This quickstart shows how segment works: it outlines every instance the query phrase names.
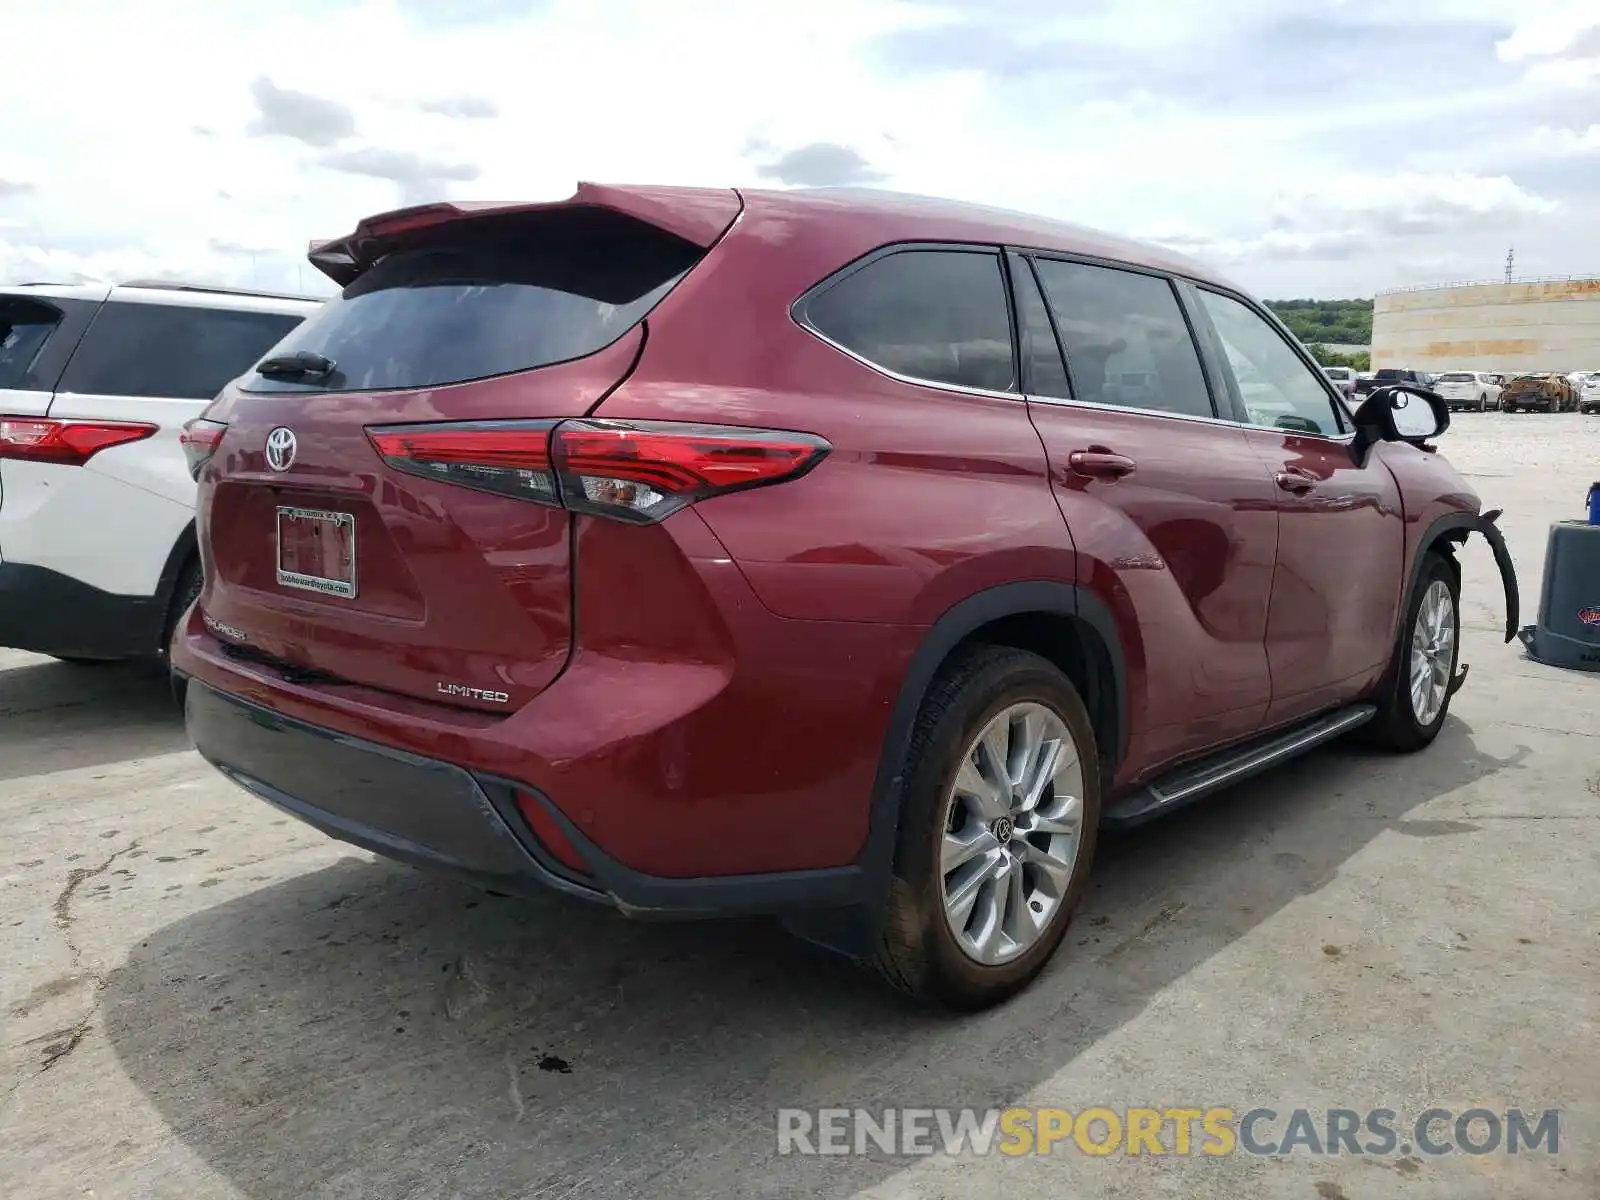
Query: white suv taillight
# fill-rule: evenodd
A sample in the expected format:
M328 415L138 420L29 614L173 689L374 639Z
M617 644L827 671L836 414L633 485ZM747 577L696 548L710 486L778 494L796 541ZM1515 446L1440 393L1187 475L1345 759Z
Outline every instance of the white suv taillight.
M798 478L819 463L831 449L826 441L810 434L749 428L645 421L629 422L597 420L464 422L370 427L367 435L388 466L403 472L494 493L637 523L653 523L702 498Z
M0 416L0 458L74 466L81 466L97 453L108 448L146 439L158 431L158 425L137 422L80 421L18 416Z

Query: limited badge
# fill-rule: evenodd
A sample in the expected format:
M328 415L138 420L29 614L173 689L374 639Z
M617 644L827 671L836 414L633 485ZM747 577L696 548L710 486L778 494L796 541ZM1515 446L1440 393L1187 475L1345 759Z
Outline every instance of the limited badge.
M1580 622L1586 625L1600 627L1600 606L1589 606L1579 610L1577 615Z

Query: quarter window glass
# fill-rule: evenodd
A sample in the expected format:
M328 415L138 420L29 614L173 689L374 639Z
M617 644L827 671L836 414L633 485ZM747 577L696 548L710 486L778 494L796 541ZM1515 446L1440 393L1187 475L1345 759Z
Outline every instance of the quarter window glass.
M1195 416L1214 415L1197 353L1171 283L1157 276L1041 258L1035 265L1063 344L1075 397L1081 400Z
M1312 369L1306 366L1279 333L1252 309L1234 299L1201 289L1198 293L1201 303L1217 331L1244 407L1248 424L1333 436L1341 431L1328 391Z
M103 306L71 360L60 384L60 391L87 394L205 400L213 399L225 384L249 370L262 355L301 322L300 316L185 306L110 301Z
M1010 391L1016 387L1016 370L1009 315L999 257L996 253L940 250L905 250L886 255L849 274L808 300L804 317L818 332L877 366L914 379L993 391Z
M60 313L52 307L29 300L0 298L0 389L20 389L26 387L30 368L60 319Z

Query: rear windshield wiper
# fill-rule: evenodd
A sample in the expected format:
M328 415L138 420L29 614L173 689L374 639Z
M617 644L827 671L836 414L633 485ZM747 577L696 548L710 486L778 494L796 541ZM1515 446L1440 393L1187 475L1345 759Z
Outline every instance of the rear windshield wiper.
M273 356L262 361L256 368L257 373L270 377L278 377L300 375L312 375L325 376L333 372L336 365L335 361L321 354L307 350L300 350L292 353Z

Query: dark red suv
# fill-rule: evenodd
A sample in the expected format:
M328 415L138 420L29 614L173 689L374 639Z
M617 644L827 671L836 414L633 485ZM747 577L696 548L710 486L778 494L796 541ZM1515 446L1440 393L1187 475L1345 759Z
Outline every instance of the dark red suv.
M187 429L206 585L173 647L199 751L244 788L341 839L513 894L553 888L640 916L775 913L803 936L865 958L911 993L969 1007L1000 1000L1041 970L1083 893L1099 825L1142 821L1358 726L1400 750L1431 742L1457 685L1458 542L1480 529L1496 548L1514 631L1516 590L1503 543L1469 486L1426 444L1449 420L1436 396L1384 390L1350 418L1317 365L1262 307L1197 265L1161 251L1015 213L853 190L786 193L585 186L560 204L423 206L369 219L310 258L345 289Z

